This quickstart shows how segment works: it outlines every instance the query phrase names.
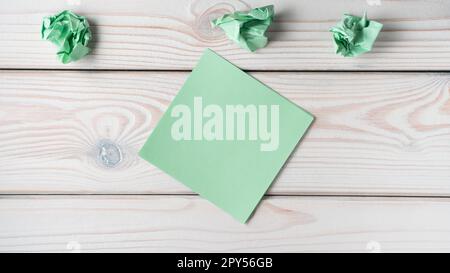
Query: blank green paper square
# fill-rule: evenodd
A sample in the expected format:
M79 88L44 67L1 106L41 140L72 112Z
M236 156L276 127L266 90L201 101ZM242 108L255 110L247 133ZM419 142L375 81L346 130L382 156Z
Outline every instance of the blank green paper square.
M139 153L142 158L154 165L228 213L242 223L246 222L313 121L313 116L230 63L210 50L206 50L201 59Z

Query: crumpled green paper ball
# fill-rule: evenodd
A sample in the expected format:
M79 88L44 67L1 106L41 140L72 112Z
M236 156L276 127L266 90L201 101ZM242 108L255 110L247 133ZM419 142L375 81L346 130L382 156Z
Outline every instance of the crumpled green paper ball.
M367 13L363 17L359 17L346 14L341 22L330 30L333 34L336 49L336 53L348 57L355 57L372 50L373 45L382 29L383 25L375 21L371 21L367 19Z
M50 41L58 47L58 51L57 54L62 63L66 64L78 60L87 55L90 51L88 45L92 37L92 35L88 21L85 17L77 15L70 11L64 11L59 14L52 16L45 17L43 20L41 33L42 39Z
M265 47L268 43L268 39L265 34L273 21L274 13L274 5L256 8L248 12L236 12L231 14L227 14L217 19L212 21L212 25L222 28L225 32L228 38L239 44L243 48L252 52L258 49Z

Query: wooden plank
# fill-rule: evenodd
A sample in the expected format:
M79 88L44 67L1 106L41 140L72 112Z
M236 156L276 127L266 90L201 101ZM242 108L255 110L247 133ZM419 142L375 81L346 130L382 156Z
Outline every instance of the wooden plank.
M159 1L131 0L127 1L95 0L38 1L26 0L15 0L13 5L7 1L0 1L0 68L143 69L190 70L206 47L212 48L245 69L258 70L449 70L450 66L450 2L437 0L398 1L372 0L362 1L308 0L244 0L219 1L215 0L165 0L164 5ZM40 23L43 17L68 8L90 18L96 39L92 56L76 64L64 66L56 61L54 48L48 43L40 40ZM226 39L222 31L210 29L209 21L225 13L270 4L275 3L278 15L270 34L272 43L257 54L247 53ZM339 21L343 13L362 14L366 9L372 18L380 21L386 25L373 52L355 60L335 56L329 28Z
M188 189L138 157L137 153L186 78L187 73L139 72L33 72L18 71L0 73L0 177L0 193L82 193L123 193L144 194L191 193ZM270 194L353 195L391 195L450 196L450 123L449 74L321 73L253 73L255 77L263 81L289 99L313 113L318 119L271 189ZM115 168L107 168L98 160L99 143L106 139L120 147L124 159Z
M0 202L0 252L69 252L73 251L90 252L265 252L420 252L450 251L450 199L443 199L349 198L271 197L264 201L247 225L240 224L206 201L197 197L167 196L89 197L84 196L74 197L18 196L6 197L2 196Z

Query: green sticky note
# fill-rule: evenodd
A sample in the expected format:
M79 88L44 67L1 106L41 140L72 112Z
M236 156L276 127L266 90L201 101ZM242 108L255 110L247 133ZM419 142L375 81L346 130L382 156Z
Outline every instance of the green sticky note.
M241 222L246 222L302 137L313 121L313 116L260 82L242 71L212 51L207 50L162 118L139 153L141 157L187 186L228 213Z
M212 21L212 26L217 26L223 29L228 38L232 40L243 48L253 52L258 49L263 48L267 45L268 41L266 34L267 31L273 21L274 13L274 5L262 7L253 9L247 12L240 12L240 11L230 14L226 14L219 18Z
M333 34L334 44L335 42L336 53L346 57L355 57L365 53L371 51L376 40L383 27L381 23L367 19L367 13L362 17L349 15L345 15L341 22L330 30Z

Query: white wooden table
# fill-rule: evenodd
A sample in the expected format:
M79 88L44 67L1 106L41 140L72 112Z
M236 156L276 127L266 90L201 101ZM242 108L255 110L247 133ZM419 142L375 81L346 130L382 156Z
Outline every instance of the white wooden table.
M252 0L66 0L14 0L0 3L0 252L141 251L181 251L332 252L450 251L450 1L440 0L274 0L270 1ZM248 224L241 224L137 156L138 151L181 86L202 52L208 46L317 116L317 121L291 159ZM93 54L78 63L63 66L55 59L55 49L47 42L40 40L41 17L69 8L90 18L95 37ZM210 29L209 20L227 12L265 5L275 3L278 16L270 33L270 46L253 54L248 53L227 40L221 31ZM329 28L339 21L343 13L362 14L367 9L369 17L386 24L372 53L354 59L346 59L334 54ZM99 146L107 140L121 150L123 160L113 168L106 168L98 158Z

